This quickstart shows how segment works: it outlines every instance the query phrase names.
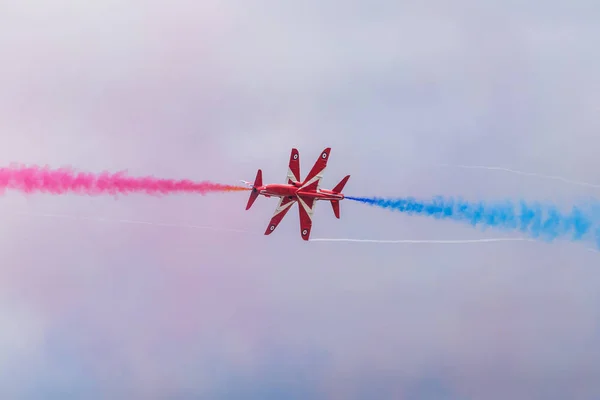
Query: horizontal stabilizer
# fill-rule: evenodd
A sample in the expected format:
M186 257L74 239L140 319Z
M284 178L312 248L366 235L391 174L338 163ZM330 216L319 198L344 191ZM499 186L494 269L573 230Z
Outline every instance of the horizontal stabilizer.
M342 179L332 190L334 193L338 193L342 192L343 189L350 177L350 175L348 175Z
M338 200L331 200L331 203L335 217L339 219L340 217L340 204Z

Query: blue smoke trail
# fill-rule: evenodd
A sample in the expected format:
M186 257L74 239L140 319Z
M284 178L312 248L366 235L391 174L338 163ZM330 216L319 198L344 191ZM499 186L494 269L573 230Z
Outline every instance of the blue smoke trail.
M568 215L561 213L556 206L520 201L516 204L509 201L501 203L471 202L438 196L428 201L418 200L412 197L389 199L374 197L358 197L346 196L345 198L370 205L402 212L410 215L414 214L434 217L438 219L449 219L469 223L474 226L478 225L484 228L491 227L512 231L517 230L534 238L549 242L560 237L567 237L574 241L583 240L591 236L596 241L596 246L600 249L600 229L597 225L597 221L578 207L573 207Z

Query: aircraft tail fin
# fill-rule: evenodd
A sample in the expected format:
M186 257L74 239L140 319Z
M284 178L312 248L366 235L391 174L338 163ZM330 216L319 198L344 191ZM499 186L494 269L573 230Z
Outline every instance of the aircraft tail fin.
M249 210L257 198L259 194L257 187L263 186L262 185L262 173L261 169L259 169L256 176L250 196L245 210Z
M339 219L340 219L340 205L339 200L331 200L331 203L335 217Z
M350 177L350 175L348 175L344 177L332 190L334 193L338 193L342 192L343 189Z

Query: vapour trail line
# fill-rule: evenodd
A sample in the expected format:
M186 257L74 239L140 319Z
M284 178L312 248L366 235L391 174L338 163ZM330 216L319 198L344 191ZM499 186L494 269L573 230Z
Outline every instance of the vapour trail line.
M218 228L207 226L184 224L162 223L138 220L120 219L101 217L79 216L64 214L36 213L18 213L18 215L54 218L64 218L76 220L91 220L105 222L113 222L129 224L135 224L162 227L168 227L185 228L244 233L249 233L254 234L255 232L245 230L224 228ZM491 242L512 241L534 241L533 239L519 238L495 238L477 239L455 240L410 240L406 239L398 240L357 239L335 238L314 238L309 241L320 242L359 242L382 243L427 243L438 244Z
M566 237L573 241L580 241L591 237L596 242L596 246L600 249L600 229L598 217L594 218L579 207L575 207L567 214L560 212L556 206L550 204L530 203L523 201L515 202L505 201L501 203L483 202L472 202L437 196L428 200L421 200L410 197L400 198L358 197L346 196L347 199L378 207L413 215L420 215L432 217L438 219L448 219L486 228L494 227L507 231L515 231L526 234L535 239L540 239L549 242L559 237Z
M205 226L186 224L160 223L148 221L121 219L117 219L102 217L79 216L64 214L36 213L18 213L18 215L54 218L64 218L76 220L91 220L105 222L113 222L129 224L136 224L163 227L169 227L199 229L244 233L255 233L251 231L225 228L217 228L209 226ZM454 240L412 240L408 239L396 240L360 239L334 238L313 238L308 241L321 242L359 242L382 243L421 243L444 244L476 243L483 242L521 241L536 241L532 239L520 238L494 238L476 239Z
M463 244L478 243L501 242L507 242L522 241L535 242L535 239L519 238L495 238L473 239L443 240L414 240L410 239L392 240L364 239L339 238L316 238L309 241L332 242L349 242L372 243L409 244Z
M188 224L162 223L149 221L86 216L79 216L64 214L38 213L15 213L18 215L36 217L59 218L77 220L90 220L104 222L111 222L152 226L195 229L204 230L241 233L257 235L262 235L262 232L255 232L246 230L225 228L217 228L212 226L208 226ZM331 238L313 238L308 241L315 242L353 242L372 243L419 244L463 244L493 242L524 241L536 241L532 239L522 238L495 238L475 239L453 240L413 240L409 239L393 240L363 239ZM600 253L597 249L587 248L588 251Z
M193 193L202 195L213 192L248 191L247 187L220 184L208 181L197 182L185 179L181 180L157 178L152 176L138 177L127 176L125 171L113 173L105 172L99 173L77 172L70 168L64 168L52 169L48 167L30 166L25 166L14 164L7 168L0 168L0 192L9 189L16 190L27 194L40 192L54 194L61 194L72 193L90 195L141 193L155 195L160 195L178 193Z
M387 244L473 244L482 243L505 242L513 242L517 241L528 242L538 242L537 240L525 238L496 238L474 239L443 240L413 240L409 239L391 240L365 239L337 238L316 238L309 241L322 242L341 242L364 243ZM589 247L585 250L596 253L600 253L600 251Z
M502 167L480 166L463 165L445 164L434 164L437 166L441 166L458 168L467 169L479 169L495 171L500 171L512 173L525 176L529 176L553 180L561 181L565 183L581 186L595 188L600 188L600 184L594 184L583 181L579 181L566 178L559 176L530 172L523 171Z

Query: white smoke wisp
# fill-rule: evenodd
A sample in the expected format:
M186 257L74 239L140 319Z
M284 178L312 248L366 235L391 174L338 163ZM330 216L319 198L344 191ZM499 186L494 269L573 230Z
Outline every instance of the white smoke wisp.
M452 167L456 168L469 169L480 169L492 171L500 171L507 172L520 175L560 181L569 184L593 188L600 188L600 184L596 184L580 181L570 179L559 176L541 174L541 173L528 172L501 167L483 166L460 165L446 164L436 164L436 166Z
M391 240L365 239L335 238L314 238L309 241L322 242L347 242L370 243L379 243L402 244L469 244L478 243L501 242L527 241L534 242L537 240L524 238L496 238L474 239L452 240L415 240L411 239Z
M113 222L127 224L147 225L149 226L178 228L197 229L216 231L247 233L252 233L254 232L239 229L219 228L208 226L187 224L165 223L137 220L117 219L101 217L85 216L78 216L63 214L37 213L19 213L18 215L37 217L55 218L79 220L88 220L104 222Z

